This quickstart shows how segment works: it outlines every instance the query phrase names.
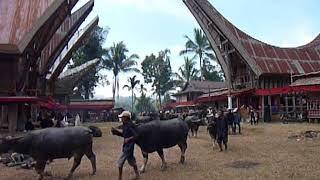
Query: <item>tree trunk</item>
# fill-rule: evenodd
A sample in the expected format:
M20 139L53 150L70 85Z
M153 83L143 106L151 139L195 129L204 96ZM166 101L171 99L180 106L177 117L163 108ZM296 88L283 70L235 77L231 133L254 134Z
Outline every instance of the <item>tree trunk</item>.
M115 91L116 85L117 81L116 83L117 79L115 75L114 78L113 90L112 88L113 92L113 99L115 102Z
M88 100L89 99L89 95L90 93L88 88L86 86L85 88L85 99Z
M202 54L199 54L200 64L200 81L204 80L203 79L203 75L202 62Z
M161 98L160 89L158 93L159 103L159 111L161 108Z
M133 114L133 106L134 106L133 99L134 101L133 92L133 88L132 90L132 103L131 101L132 105L131 107L132 107L131 111L132 111Z
M86 110L82 111L83 116L82 114L82 121L85 122L86 122L88 116L88 112L89 111ZM87 85L85 85L85 100L89 100L89 96L90 94L89 89Z
M117 94L117 100L119 100L119 80L117 76L117 82L116 86Z

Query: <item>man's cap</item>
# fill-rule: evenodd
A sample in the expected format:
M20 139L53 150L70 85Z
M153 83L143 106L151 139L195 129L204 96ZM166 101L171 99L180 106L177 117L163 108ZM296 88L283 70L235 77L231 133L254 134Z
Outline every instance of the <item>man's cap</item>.
M128 111L124 111L119 115L118 116L119 118L126 117L132 118L131 117L131 113Z

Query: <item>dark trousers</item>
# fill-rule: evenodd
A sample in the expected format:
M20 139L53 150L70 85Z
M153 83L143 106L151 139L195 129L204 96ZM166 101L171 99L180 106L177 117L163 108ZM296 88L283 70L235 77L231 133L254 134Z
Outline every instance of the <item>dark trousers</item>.
M241 127L240 122L235 122L233 125L233 133L236 133L236 128L238 125L239 134L241 134Z

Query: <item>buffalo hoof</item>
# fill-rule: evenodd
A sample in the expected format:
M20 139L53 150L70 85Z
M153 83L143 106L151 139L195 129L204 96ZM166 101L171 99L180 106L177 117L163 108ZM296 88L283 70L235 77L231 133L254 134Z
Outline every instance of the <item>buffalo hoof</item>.
M181 157L180 162L180 164L184 164L185 160L185 157Z
M142 174L143 173L145 173L145 169L143 168L142 168L138 171Z
M52 174L51 172L50 172L44 172L44 176L50 176L51 178Z
M167 165L166 164L161 166L161 171L165 171L167 169Z

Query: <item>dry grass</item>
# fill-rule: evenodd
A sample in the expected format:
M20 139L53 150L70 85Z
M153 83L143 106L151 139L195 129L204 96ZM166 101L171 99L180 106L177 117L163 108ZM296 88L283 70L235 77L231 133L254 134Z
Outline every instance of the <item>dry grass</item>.
M179 165L180 150L178 146L164 151L168 164L168 168L165 172L160 170L161 162L156 153L150 155L149 162L146 169L146 173L142 174L142 179L174 179L176 180L195 179L199 180L204 179L287 179L319 179L320 173L320 168L319 164L320 160L320 139L299 141L289 140L288 136L307 130L320 130L320 126L316 124L262 124L258 126L253 126L245 125L243 131L243 135L233 135L229 136L229 151L220 153L216 147L213 151L209 136L203 126L200 130L199 137L189 139L185 165ZM89 180L90 179L117 179L117 174L116 161L121 151L122 143L122 139L118 137L112 136L109 132L112 124L99 124L104 133L102 138L95 139L94 150L97 156L97 165L98 167L96 176L90 176L91 168L90 162L84 157L80 166L76 171L73 179ZM26 170L4 167L0 164L0 179L9 180L13 179L26 180L32 180L37 178L35 171L31 170ZM52 172L53 177L46 179L61 179L66 176L73 162L63 159L61 160L56 160L51 164L47 166L47 170ZM133 171L126 163L124 173L124 178L127 179L134 177ZM135 154L140 166L142 163L142 157L139 149L137 146ZM242 165L242 163L247 166L240 168L236 165Z

